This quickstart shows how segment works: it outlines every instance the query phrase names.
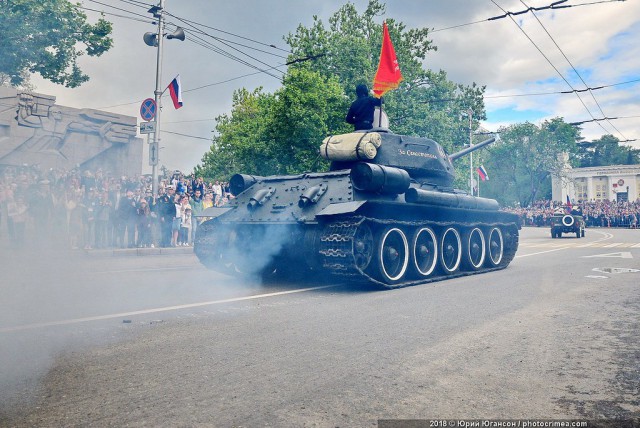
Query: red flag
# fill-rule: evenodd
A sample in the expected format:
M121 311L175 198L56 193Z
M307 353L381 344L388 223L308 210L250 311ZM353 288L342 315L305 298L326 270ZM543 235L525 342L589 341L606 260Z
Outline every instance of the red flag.
M566 212L569 213L571 212L572 208L572 204L570 200L569 195L567 195L566 200Z
M395 52L393 45L390 38L386 22L383 22L383 39L382 46L378 68L374 79L373 90L376 97L380 98L388 91L397 88L403 79Z

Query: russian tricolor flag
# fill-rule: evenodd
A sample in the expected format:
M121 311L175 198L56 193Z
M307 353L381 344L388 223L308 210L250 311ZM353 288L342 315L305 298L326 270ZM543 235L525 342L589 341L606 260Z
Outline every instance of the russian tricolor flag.
M489 178L484 166L483 167L482 165L477 168L477 172L479 176L482 181L489 180Z
M168 87L175 109L178 109L183 106L182 98L181 89L180 75L177 75L171 82Z

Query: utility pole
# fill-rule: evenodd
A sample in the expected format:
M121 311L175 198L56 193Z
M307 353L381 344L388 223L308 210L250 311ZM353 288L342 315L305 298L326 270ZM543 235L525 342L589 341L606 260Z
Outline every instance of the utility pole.
M164 8L165 0L160 0L159 6L153 6L148 10L157 20L157 33L148 32L144 34L143 39L147 46L157 47L156 78L155 89L154 93L156 106L155 117L155 128L153 134L153 141L149 147L154 153L152 165L152 190L154 197L157 196L158 182L157 165L159 161L160 139L160 134L161 98L163 93L161 80L164 30L165 29L164 14ZM167 39L177 39L181 41L185 41L185 35L184 30L178 26L174 33L167 35Z
M156 127L154 133L153 142L154 148L159 148L160 142L160 135L161 97L163 92L161 89L161 80L163 43L164 23L164 4L165 0L160 0L160 3L158 7L153 7L149 10L158 21L158 28L156 38L157 50L156 78L154 96L155 94L156 112ZM156 156L156 160L152 166L152 188L153 196L156 197L158 189L158 182L157 165L159 161L159 150L157 150Z

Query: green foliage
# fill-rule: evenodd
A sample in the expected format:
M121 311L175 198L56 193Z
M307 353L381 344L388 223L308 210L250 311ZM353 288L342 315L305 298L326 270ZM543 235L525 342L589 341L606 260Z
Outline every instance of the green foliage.
M234 106L231 116L220 116L213 147L196 170L213 176L226 177L233 172L261 174L293 173L328 168L328 164L318 159L317 150L323 138L330 134L349 132L353 129L343 121L350 103L355 97L355 86L361 82L371 86L378 65L382 42L382 18L386 7L378 0L369 0L366 10L360 15L353 3L347 3L329 18L327 26L316 16L310 28L300 25L294 33L286 36L285 40L291 47L290 61L302 58L319 56L315 60L291 63L281 89L271 96L257 92L238 91L234 97ZM404 79L399 88L384 95L385 110L389 116L392 130L399 134L427 136L436 140L450 151L459 151L468 140L468 118L459 113L472 109L474 126L485 117L483 99L484 87L459 85L448 80L445 71L433 72L422 68L428 53L436 49L430 40L428 29L406 29L405 25L390 19L386 20ZM244 114L247 109L254 111L253 115Z
M332 78L327 79L312 71L303 68L291 69L284 79L283 87L272 95L263 93L261 87L252 92L242 89L234 93L231 115L222 115L217 118L216 133L211 150L204 155L202 162L195 170L195 174L203 177L228 179L232 174L239 172L258 175L289 174L327 168L329 164L321 163L317 153L323 138L328 134L348 132L348 127L344 121L344 114L348 105L337 82Z
M407 30L405 25L392 19L386 20L404 80L399 88L384 95L385 110L389 116L393 131L400 134L426 136L435 139L448 150L458 150L468 141L466 119L460 113L471 108L475 125L485 117L483 98L484 87L459 85L448 80L445 71L434 72L423 68L423 62L427 57L428 53L437 49L430 40L428 28ZM323 75L337 77L345 93L351 99L355 99L355 86L365 82L370 88L378 65L382 42L382 17L385 12L385 6L377 0L370 0L364 12L360 15L353 3L347 3L329 18L327 27L316 15L311 27L299 26L294 34L289 34L285 39L291 47L292 59L323 54L319 59L304 65Z
M640 150L632 148L628 146L621 146L618 139L611 135L603 135L600 139L582 143L579 146L577 154L577 162L580 167L589 167L615 165L627 165L640 164Z
M528 206L534 201L541 198L550 198L551 194L550 180L552 174L559 174L564 165L561 153L567 153L571 155L577 151L576 142L579 138L579 131L559 118L555 118L544 122L540 127L530 123L512 125L499 129L501 140L489 147L484 163L491 180L483 183L483 196L494 198L504 205L512 205L517 202L522 206Z
M111 23L101 18L93 25L87 23L87 16L75 5L65 0L3 0L0 16L0 73L12 86L21 86L28 82L28 73L39 73L46 79L71 88L76 87L89 80L88 76L83 74L78 64L78 58L86 52L89 56L99 56L112 47L112 40L109 36L112 30ZM78 48L79 44L84 45L84 51Z

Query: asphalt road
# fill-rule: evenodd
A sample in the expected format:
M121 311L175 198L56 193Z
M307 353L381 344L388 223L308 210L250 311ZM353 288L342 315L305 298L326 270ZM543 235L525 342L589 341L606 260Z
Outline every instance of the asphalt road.
M378 419L568 418L587 419L640 418L640 343L637 336L640 320L640 230L587 229L586 238L551 239L549 229L523 228L519 253L506 270L389 291L378 291L332 282L281 283L264 285L252 280L242 281L205 270L191 254L138 257L102 257L60 252L3 253L3 296L0 305L0 426L214 426L225 427L290 426L351 427L376 426Z

